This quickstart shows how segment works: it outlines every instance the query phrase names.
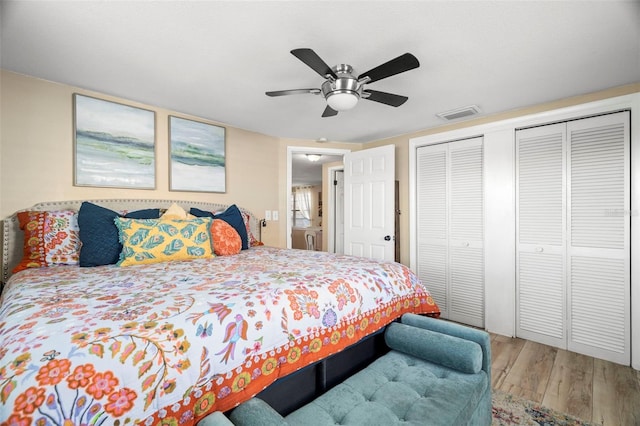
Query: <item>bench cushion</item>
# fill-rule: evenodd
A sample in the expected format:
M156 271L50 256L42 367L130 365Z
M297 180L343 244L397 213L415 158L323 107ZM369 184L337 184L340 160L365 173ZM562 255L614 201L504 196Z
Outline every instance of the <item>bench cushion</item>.
M483 355L481 347L478 343L468 340L433 331L398 323L391 323L385 331L385 341L388 347L407 354L466 373L478 373L482 368Z
M378 424L393 425L424 425L427 418L430 425L451 425L464 424L472 415L489 384L489 380L484 370L474 374L464 373L396 351L391 351L366 368L303 407L286 416L287 423L291 425L325 425L329 424L350 425Z

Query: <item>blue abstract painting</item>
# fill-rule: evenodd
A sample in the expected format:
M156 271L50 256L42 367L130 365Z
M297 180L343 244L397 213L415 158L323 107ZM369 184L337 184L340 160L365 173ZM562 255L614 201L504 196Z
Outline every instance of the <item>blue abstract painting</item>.
M88 186L151 189L155 189L155 113L152 111L81 95L74 94L75 155L74 184L78 186Z
M170 144L171 148L170 157L171 168L170 175L170 190L179 191L226 192L225 151L225 127L169 116Z

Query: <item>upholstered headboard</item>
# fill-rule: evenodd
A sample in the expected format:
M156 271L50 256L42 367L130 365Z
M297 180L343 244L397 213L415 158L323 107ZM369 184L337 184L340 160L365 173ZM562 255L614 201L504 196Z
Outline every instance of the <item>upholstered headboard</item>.
M213 203L191 201L144 199L105 199L102 200L60 201L39 203L25 210L32 211L44 211L68 209L79 209L83 201L87 201L117 211L153 208L168 209L173 202L188 210L192 207L207 211L218 211L226 209L228 205ZM1 283L6 283L11 274L12 269L19 263L23 254L23 231L20 230L16 213L2 221L2 236ZM250 218L250 227L253 234L260 240L260 228L259 219L246 209L239 207L242 212L249 214Z

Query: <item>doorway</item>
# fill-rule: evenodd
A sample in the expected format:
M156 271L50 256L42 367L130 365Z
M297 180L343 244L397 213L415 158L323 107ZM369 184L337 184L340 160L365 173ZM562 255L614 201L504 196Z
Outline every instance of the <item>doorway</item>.
M312 187L317 196L316 200L313 204L310 224L320 241L315 245L323 251L333 252L335 248L335 198L332 184L335 170L342 169L342 156L351 150L325 148L295 147L287 147L287 183L286 198L287 202L286 221L287 248L294 248L294 231L298 240L298 234L307 234L306 230L296 226L294 218L295 213L294 202L294 187ZM313 162L309 160L309 155L318 155L321 157ZM324 174L322 165L331 162L331 166L324 168ZM306 241L303 236L303 244L300 248L306 248ZM299 212L298 217L307 215Z

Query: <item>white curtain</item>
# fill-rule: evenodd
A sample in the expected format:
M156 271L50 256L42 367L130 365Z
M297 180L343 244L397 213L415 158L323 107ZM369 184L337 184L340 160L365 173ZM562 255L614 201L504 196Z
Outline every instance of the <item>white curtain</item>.
M295 200L295 206L298 211L303 218L310 220L311 218L311 187L307 186L308 187L298 187L294 188Z

